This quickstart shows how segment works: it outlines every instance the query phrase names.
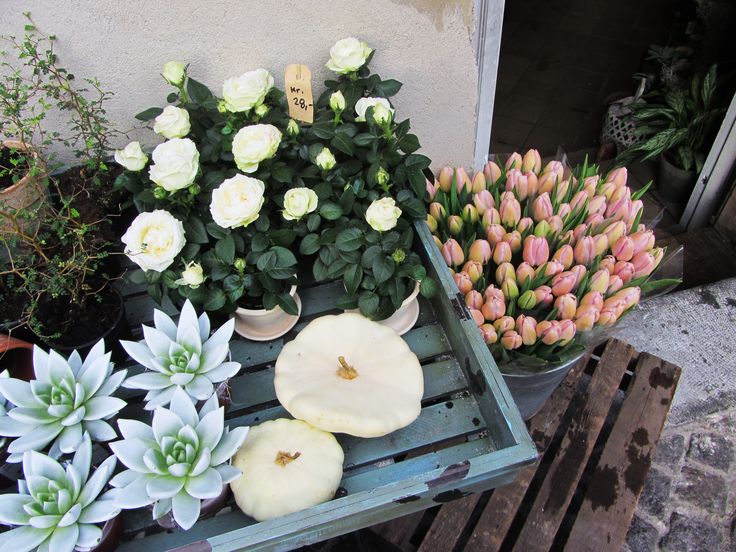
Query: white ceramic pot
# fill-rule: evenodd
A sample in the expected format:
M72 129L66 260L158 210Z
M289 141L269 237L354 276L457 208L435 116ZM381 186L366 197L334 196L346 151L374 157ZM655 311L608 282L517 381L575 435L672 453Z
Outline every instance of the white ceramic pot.
M290 315L278 306L270 310L262 309L249 309L238 307L235 312L235 331L240 335L248 339L256 341L266 341L274 339L285 334L294 327L301 313L302 307L296 286L292 286L289 293L293 297L298 309L297 315Z
M413 291L402 303L400 307L394 314L387 318L378 322L395 330L399 335L403 335L413 328L418 318L420 309L417 297L420 289L420 283L417 282Z

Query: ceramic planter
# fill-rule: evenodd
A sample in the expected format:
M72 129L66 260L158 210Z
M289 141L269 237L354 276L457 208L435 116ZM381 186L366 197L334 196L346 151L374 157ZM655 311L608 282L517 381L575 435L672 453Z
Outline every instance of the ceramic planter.
M418 299L420 284L417 282L412 292L402 303L400 307L394 314L387 318L378 322L395 330L400 335L407 333L414 325L418 318L420 310Z
M32 355L33 344L7 335L0 334L0 371L7 369L12 377L25 381L29 381L34 378Z
M90 550L92 552L113 552L118 546L123 530L122 514L121 514L107 521L102 528L102 536L98 545Z
M660 156L659 176L657 182L657 187L659 195L666 201L676 203L683 203L689 196L694 186L697 174L693 171L686 171L674 165L668 160L666 155Z
M289 293L296 303L298 311L297 315L290 315L278 306L270 310L262 309L250 309L238 307L235 312L235 331L241 336L254 341L267 341L280 337L292 329L298 320L302 309L301 301L298 295L296 286L292 286Z
M11 186L0 190L0 212L9 211L35 211L48 201L47 191L42 177L26 175ZM0 233L14 233L19 230L28 235L34 235L39 225L39 217L22 218L17 221L19 226L17 229L12 219L0 214ZM4 140L1 148L10 148L22 151L28 151L23 143L13 140Z

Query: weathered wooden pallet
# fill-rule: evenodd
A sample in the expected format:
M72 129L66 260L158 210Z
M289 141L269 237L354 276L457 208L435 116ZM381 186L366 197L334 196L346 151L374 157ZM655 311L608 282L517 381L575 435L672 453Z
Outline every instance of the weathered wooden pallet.
M623 544L661 431L673 398L680 372L678 367L646 353L639 355L628 345L613 339L601 350L580 360L543 408L530 422L530 432L541 455L540 462L522 469L513 484L484 493L476 493L418 515L409 516L370 528L389 545L385 549L410 551L481 550L489 552L499 550L530 551L563 550L571 552L619 550Z

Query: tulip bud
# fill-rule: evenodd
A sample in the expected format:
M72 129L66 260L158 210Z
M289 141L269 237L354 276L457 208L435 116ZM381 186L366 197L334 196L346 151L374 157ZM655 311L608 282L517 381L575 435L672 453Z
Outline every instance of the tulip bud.
M496 329L499 334L503 334L504 332L514 330L515 328L515 321L513 317L509 316L502 316L493 323L494 328Z
M515 230L505 234L503 240L504 242L508 243L511 248L512 254L517 253L521 248L522 244L521 235L518 231Z
M608 295L614 293L622 288L624 284L623 280L617 275L610 275L609 285L607 291Z
M505 164L506 171L513 169L521 169L523 162L523 160L520 154L514 151L508 159Z
M474 285L483 275L483 268L482 263L470 260L464 264L462 271L467 273Z
M517 316L515 323L515 331L522 337L523 345L533 345L537 339L536 329L537 321L532 317L524 315Z
M543 274L545 277L549 277L554 276L564 271L564 266L560 263L556 261L550 261L545 264L538 267L535 273L538 276Z
M616 221L609 225L605 228L604 233L607 236L609 244L614 244L619 238L625 234L626 230L626 224L622 221Z
M589 281L589 289L596 292L600 292L602 294L606 292L610 283L610 273L604 269L600 269L592 275Z
M489 187L495 183L501 176L502 171L498 165L492 161L488 161L484 167L483 171L486 178L487 183Z
M615 169L609 173L606 177L606 182L611 182L617 187L622 187L626 185L627 179L627 170L625 167L621 167Z
M590 236L584 236L578 240L574 248L574 258L576 263L586 265L590 264L596 258L596 248L594 239Z
M559 201L566 197L571 184L570 179L566 179L558 181L557 185L557 189L555 197Z
M600 317L600 310L596 309L593 305L581 305L577 310L575 316L575 323L577 331L587 331L591 330Z
M534 235L537 237L544 238L550 234L551 228L549 224L546 220L541 220L536 226L534 230Z
M503 293L500 289L493 285L489 285L484 292L484 298L485 302L489 302L495 299L499 300L504 301Z
M606 327L610 327L614 325L617 321L619 317L619 313L614 310L608 309L603 309L601 312L597 322L598 326Z
M428 214L426 218L426 223L431 233L433 233L437 231L438 225L437 220L430 214Z
M623 235L617 240L613 244L611 248L612 253L618 261L630 261L634 255L634 242L627 236Z
M585 224L590 228L596 229L594 233L598 233L597 228L603 226L606 221L601 214L595 214L588 216L585 220Z
M588 197L587 193L583 190L576 193L572 198L570 202L570 206L572 210L581 209Z
M484 303L482 294L476 290L472 290L466 293L464 297L466 305L470 308L480 310Z
M492 322L504 316L505 312L505 302L503 298L499 299L499 298L494 297L489 301L487 299L481 309L481 311L485 319Z
M468 259L485 264L492 258L492 248L487 240L477 239L470 246L468 254Z
M508 279L516 281L516 273L512 264L508 262L504 262L497 267L495 274L495 278L496 282L500 285Z
M575 295L570 293L559 296L554 302L554 306L558 309L558 319L572 319L574 316L577 309L577 299Z
M634 286L623 289L619 291L615 294L614 298L622 302L624 306L624 310L627 310L638 304L641 294L641 288Z
M576 278L575 287L577 287L585 276L587 272L587 268L583 265L575 265L569 270L574 274Z
M564 226L564 223L561 217L557 215L555 215L548 218L547 221L550 226L550 232L553 234L557 234L561 232Z
M473 176L472 181L472 190L475 194L481 191L487 191L487 187L484 173L479 171Z
M554 160L547 163L541 172L541 175L552 174L556 175L559 179L563 179L565 167L560 161Z
M519 202L515 197L506 195L506 196L501 202L499 212L502 224L509 228L515 228L521 217L521 206Z
M607 208L604 216L611 219L628 221L629 215L631 211L631 201L627 199L622 199L614 202L612 201L607 204Z
M598 234L593 237L595 249L596 257L599 257L603 255L608 251L609 245L608 237L604 234Z
M554 215L553 208L549 194L545 192L538 196L532 203L532 217L536 223L543 220L547 220Z
M448 230L453 236L459 236L461 233L464 225L463 220L460 216L455 215L451 215L447 220L447 224Z
M600 175L594 174L596 175L589 176L584 179L583 184L585 189L591 187L595 190L599 183L600 179ZM590 196L595 195L594 191L593 193L590 193Z
M456 267L462 265L465 259L463 251L458 242L452 238L447 240L442 248L442 255L447 265L451 267Z
M537 302L535 291L531 290L527 290L527 291L520 295L517 301L517 306L524 310L531 310L536 306Z
M473 283L469 276L466 272L457 272L452 276L458 288L463 295L469 293L473 288Z
M446 213L445 209L443 205L437 202L434 202L429 205L429 212L435 220L440 221L444 221L446 217Z
M484 214L483 214L481 223L483 228L486 229L491 225L500 225L501 220L500 215L497 209L493 208L488 208Z
M595 291L590 291L584 295L580 302L580 306L588 306L593 307L599 312L603 307L605 289L603 292Z
M570 214L572 210L569 204L567 203L560 203L557 210L556 214L560 216L563 220Z
M631 204L629 215L627 221L627 230L632 231L637 231L638 229L634 229L633 225L640 212L643 210L643 202L640 200L634 200Z
M601 195L605 197L607 201L610 200L611 197L616 188L615 184L611 182L606 182L599 186L597 192Z
M501 241L495 244L493 252L493 261L498 265L505 262L510 262L512 258L512 251L510 246L507 242Z
M469 311L472 318L476 325L476 326L480 327L484 324L485 320L482 313L478 310L470 307Z
M561 236L560 237L560 243L565 244L571 244L571 245L575 243L573 232L573 230L568 230Z
M565 244L560 247L553 255L553 260L558 262L562 264L565 270L569 269L573 265L574 259L574 253L573 248L569 244Z
M559 331L560 345L564 346L572 340L576 334L576 325L571 319L568 319L560 321L559 326Z
M661 260L663 250L661 248L657 248L650 251L643 251L633 256L631 260L635 270L633 278L639 278L645 276L649 276L654 270Z
M542 340L543 343L547 345L554 345L560 338L560 330L558 321L552 321L545 320L538 322L536 329L537 337Z
M622 200L631 200L631 193L629 187L617 187L613 191L609 200L611 202L616 202Z
M439 183L435 181L434 184L427 179L425 179L425 187L429 200L433 201L436 195L436 193L439 188Z
M535 149L529 149L525 154L522 159L522 164L521 168L522 172L526 172L530 171L538 175L542 167L541 162L542 164L540 153Z
M495 207L494 199L492 194L487 190L482 190L473 194L473 203L476 209L480 216L484 215L488 209L491 209Z
M574 289L577 283L576 276L572 271L566 271L558 274L552 280L551 292L556 297L569 293Z
M597 195L592 197L589 201L588 206L588 216L599 214L603 216L605 213L607 206L606 200L605 196Z
M619 261L614 265L613 273L621 278L624 283L628 283L632 279L635 272L635 267L631 262Z
M519 199L523 201L528 197L536 192L538 186L537 177L531 172L524 174L520 171L512 168L507 174L506 187L506 191L514 191Z
M443 244L439 237L435 235L432 236L432 237L434 241L438 248L438 249L442 250L443 246Z
M522 346L522 337L515 331L507 331L502 335L501 340L501 344L505 349L510 350L517 349Z
M504 228L498 224L492 224L487 228L486 233L487 240L492 247L503 241L503 239L506 233Z
M616 261L615 257L611 255L607 255L601 260L599 265L599 269L603 269L607 270L612 275Z
M534 290L534 292L537 304L547 306L551 305L554 299L552 292L552 289L548 286L543 285Z
M455 185L458 193L460 193L464 190L469 193L473 192L472 191L472 182L463 167L456 167L454 175L455 181Z
M516 279L519 283L523 285L527 280L534 278L535 274L534 268L529 264L525 262L521 262L516 269Z
M474 225L478 222L479 216L477 209L472 205L468 204L463 207L461 215L463 220L465 223Z
M450 193L452 185L453 176L454 172L452 168L448 166L444 166L440 171L438 178L441 189L446 193Z
M502 283L501 288L505 298L510 301L519 297L519 291L516 282L510 279L507 279Z
M576 226L574 230L573 231L573 241L577 243L582 237L584 237L588 229L588 225L586 224L581 224L577 226Z
M643 251L649 251L654 247L655 239L654 234L652 230L641 230L629 235L634 247L634 255Z
M545 263L549 260L549 245L546 239L542 237L529 236L524 240L523 253L522 255L525 262L529 263L533 267L539 266Z
M520 234L524 233L529 229L534 227L534 222L532 218L528 217L523 217L525 218L520 219L519 223L516 229Z
M484 324L480 326L480 328L482 337L485 343L489 345L496 343L498 339L498 336L496 331L492 324Z

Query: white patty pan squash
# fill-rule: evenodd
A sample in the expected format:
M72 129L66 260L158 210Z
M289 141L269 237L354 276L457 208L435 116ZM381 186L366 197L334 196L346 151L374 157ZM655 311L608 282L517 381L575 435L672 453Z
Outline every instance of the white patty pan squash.
M233 458L232 465L241 470L243 474L230 484L237 504L243 512L260 522L305 509L329 500L334 496L342 477L344 455L342 449L332 434L319 430L300 420L278 419L265 422L255 427L251 427L246 441Z
M422 368L416 356L401 337L393 330L355 313L322 316L306 326L294 340L285 345L276 362L274 384L278 400L291 415L325 431L349 434L360 437L379 437L409 425L419 416L424 388Z

